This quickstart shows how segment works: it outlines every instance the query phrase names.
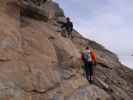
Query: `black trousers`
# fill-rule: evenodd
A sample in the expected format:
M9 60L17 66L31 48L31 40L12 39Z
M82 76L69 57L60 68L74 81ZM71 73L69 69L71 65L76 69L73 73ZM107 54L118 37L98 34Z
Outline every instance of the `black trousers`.
M66 28L68 37L71 38L72 38L72 33L73 29L71 28Z
M85 69L86 77L89 82L92 82L93 70L93 63L91 62L85 62Z

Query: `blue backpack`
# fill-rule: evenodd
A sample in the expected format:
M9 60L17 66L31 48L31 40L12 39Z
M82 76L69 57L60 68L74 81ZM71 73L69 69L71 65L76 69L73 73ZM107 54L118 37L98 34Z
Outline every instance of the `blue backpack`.
M87 51L83 53L83 57L85 62L91 62L92 61L91 52L87 52Z

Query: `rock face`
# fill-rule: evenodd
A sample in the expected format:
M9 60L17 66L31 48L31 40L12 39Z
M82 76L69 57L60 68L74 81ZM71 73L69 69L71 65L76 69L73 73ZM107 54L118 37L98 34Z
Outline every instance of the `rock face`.
M49 17L47 22L34 18L26 16L20 16L20 12L23 6L22 6L14 0L1 0L0 3L0 100L132 100L133 96L133 71L121 64L115 54L107 50L102 46L93 41L83 38L77 31L73 32L74 38L71 40L67 38L62 37L60 32L58 32L58 24L53 23ZM94 84L89 84L83 75L83 71L81 68L80 56L79 49L86 46L87 45L96 50L97 56L98 56L97 61L98 63L95 69L95 80ZM58 12L58 9L48 10L50 9L45 9L50 13L54 12ZM38 12L35 11L32 15L38 15ZM48 7L52 7L44 3ZM36 8L39 10L43 8Z
M21 16L26 16L31 17L33 18L42 20L47 21L51 19L57 19L59 17L64 17L64 13L62 9L61 9L57 3L53 2L50 0L23 0L19 1L19 4L21 12Z

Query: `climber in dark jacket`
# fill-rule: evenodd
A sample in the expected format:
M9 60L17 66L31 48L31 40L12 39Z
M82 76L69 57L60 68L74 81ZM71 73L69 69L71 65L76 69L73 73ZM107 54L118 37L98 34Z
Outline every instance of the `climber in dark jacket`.
M64 34L67 36L65 37L72 38L73 25L73 24L70 19L69 17L66 18L67 22L65 23L63 23L61 27L63 29L64 27L67 32L67 34Z

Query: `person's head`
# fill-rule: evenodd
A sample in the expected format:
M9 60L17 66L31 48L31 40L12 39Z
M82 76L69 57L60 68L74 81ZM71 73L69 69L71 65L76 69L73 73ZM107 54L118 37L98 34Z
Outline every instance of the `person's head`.
M68 21L70 21L70 18L68 17L65 19Z
M87 46L86 49L87 50L91 49Z

